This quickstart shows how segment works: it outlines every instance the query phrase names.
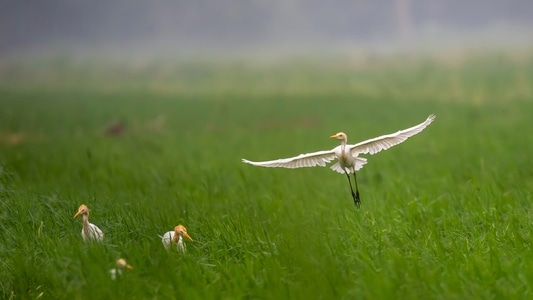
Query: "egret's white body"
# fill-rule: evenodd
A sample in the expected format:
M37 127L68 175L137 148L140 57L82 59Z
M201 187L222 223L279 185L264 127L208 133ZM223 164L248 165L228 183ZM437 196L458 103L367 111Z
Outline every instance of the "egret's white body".
M133 267L127 263L125 259L124 259L121 258L116 261L116 268L110 269L109 272L112 280L114 280L118 277L116 276L121 276L124 269L133 269Z
M266 167L272 167L295 168L320 166L324 167L328 163L335 159L339 160L331 166L331 169L342 174L348 174L353 173L355 178L355 172L361 169L367 162L367 158L357 157L361 154L370 154L372 155L401 143L425 129L435 119L435 115L431 114L424 122L407 129L401 130L395 133L384 135L355 144L347 145L347 136L343 131L329 137L342 141L340 145L330 150L321 151L299 155L295 157L260 162L256 162L242 159L243 162L257 166ZM358 196L351 190L355 200L358 205ZM357 189L357 181L356 183L356 191Z
M164 234L161 238L162 238L162 242L164 246L168 251L173 243L175 243L178 251L182 252L186 252L186 246L184 242L183 237L184 236L190 240L191 241L193 241L191 237L188 234L186 229L183 225L179 225L175 227L174 231L169 231Z
M82 204L79 208L77 212L74 216L75 219L78 215L82 215L83 219L83 225L81 233L82 237L85 241L95 241L102 242L104 235L100 228L93 224L89 222L88 217L89 219L89 210L86 205Z

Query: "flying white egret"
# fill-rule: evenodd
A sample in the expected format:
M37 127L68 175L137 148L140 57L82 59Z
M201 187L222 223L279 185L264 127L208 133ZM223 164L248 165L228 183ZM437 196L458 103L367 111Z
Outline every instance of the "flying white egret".
M186 247L184 242L183 241L183 236L184 236L191 241L193 241L193 239L188 235L187 230L183 225L179 225L174 228L174 231L170 231L166 232L163 236L161 236L164 247L168 250L170 249L171 245L171 243L176 243L177 245L177 250L183 252L183 254L186 250Z
M126 260L122 258L121 258L116 261L116 268L110 269L109 272L112 280L115 280L117 277L122 275L122 270L127 269L133 269L133 267L131 265L127 264Z
M361 169L367 162L367 158L358 157L359 154L375 154L381 151L402 143L410 137L419 133L432 123L436 116L432 114L422 123L407 129L401 130L395 133L384 135L355 144L351 145L347 145L347 136L344 132L340 132L331 136L331 138L340 140L341 145L331 150L321 151L299 155L295 157L261 162L253 162L242 158L243 162L257 166L266 167L272 167L295 168L320 166L324 167L328 163L337 158L337 162L331 166L331 169L347 176L350 186L352 196L355 204L358 208L360 204L360 199L355 172ZM353 173L355 185L355 194L353 190L350 178L349 173Z
M81 234L82 234L82 238L86 241L102 241L104 236L103 232L95 225L89 222L88 217L89 219L89 210L87 206L83 204L79 207L78 212L74 215L74 219L75 218L80 215L84 216L83 217L83 226Z

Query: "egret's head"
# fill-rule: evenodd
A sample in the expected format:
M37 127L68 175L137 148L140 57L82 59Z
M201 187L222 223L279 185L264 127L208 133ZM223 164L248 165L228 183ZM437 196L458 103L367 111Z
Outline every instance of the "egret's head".
M347 135L343 132L339 132L335 134L330 136L330 138L335 139L346 141L347 139Z
M175 235L185 236L185 237L191 241L193 241L191 237L188 234L186 229L183 225L179 225L175 227Z
M116 261L117 267L121 269L125 268L129 269L133 269L133 267L131 265L127 264L126 260L122 258L121 258Z
M79 207L79 208L77 212L74 216L75 219L78 215L85 215L83 214L87 215L89 214L89 210L87 206L83 204Z

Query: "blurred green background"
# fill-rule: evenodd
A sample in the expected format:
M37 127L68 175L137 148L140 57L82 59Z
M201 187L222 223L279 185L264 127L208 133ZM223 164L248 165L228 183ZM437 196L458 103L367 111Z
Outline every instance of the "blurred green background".
M476 3L395 1L393 6L383 2L335 3L325 8L315 1L244 5L230 0L226 6L209 2L177 5L157 1L149 9L141 3L127 7L120 1L109 4L96 2L91 6L56 1L48 7L24 5L7 0L1 10L2 29L0 71L0 290L4 299L357 299L530 299L533 269L531 246L533 171L531 167L533 94L533 57L527 20L522 15L530 2L512 1L512 9L498 1L487 1L485 10L476 13ZM353 143L420 124L431 113L438 118L422 132L402 144L367 158L369 163L357 173L362 204L359 210L353 205L345 177L326 168L269 169L243 164L240 159L263 161L334 148L338 144L328 136L344 130ZM85 244L81 237L82 220L72 218L82 202L91 209L90 221L101 228L106 236L102 244ZM195 242L187 242L187 254L164 250L159 236L182 223ZM108 273L120 256L134 267L112 282ZM18 25L31 18L26 27Z

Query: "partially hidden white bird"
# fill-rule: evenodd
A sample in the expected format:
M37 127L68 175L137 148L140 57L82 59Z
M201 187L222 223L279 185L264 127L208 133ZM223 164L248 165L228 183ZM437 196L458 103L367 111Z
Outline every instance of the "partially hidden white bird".
M84 204L82 204L79 208L77 212L74 216L74 218L75 218L80 215L84 216L83 217L83 226L81 234L82 234L82 238L86 241L96 241L101 242L103 239L104 235L100 228L99 228L95 225L89 222L88 217L89 219L89 211L88 207Z
M114 280L118 277L116 276L121 276L124 269L133 269L133 267L131 265L127 264L126 260L122 258L119 258L116 262L116 267L109 270L110 275L112 280Z
M401 130L395 133L384 135L355 144L351 145L347 145L347 136L343 131L330 136L330 138L340 140L341 144L331 150L321 151L299 155L295 157L260 162L256 162L243 159L242 162L257 166L268 167L298 168L303 167L324 166L336 158L338 160L335 164L331 166L331 169L347 176L350 186L352 196L354 200L354 204L358 207L360 206L360 199L355 172L361 169L367 163L367 159L357 155L362 154L370 154L372 155L401 143L425 129L435 119L435 115L432 114L422 123L407 129ZM349 174L353 173L355 185L355 192L354 194Z
M172 243L175 243L178 251L185 253L186 249L185 242L184 244L183 237L185 237L191 241L193 241L193 239L188 235L187 230L183 225L179 225L174 228L174 231L170 231L166 232L163 236L161 236L164 247L168 250L170 249Z

